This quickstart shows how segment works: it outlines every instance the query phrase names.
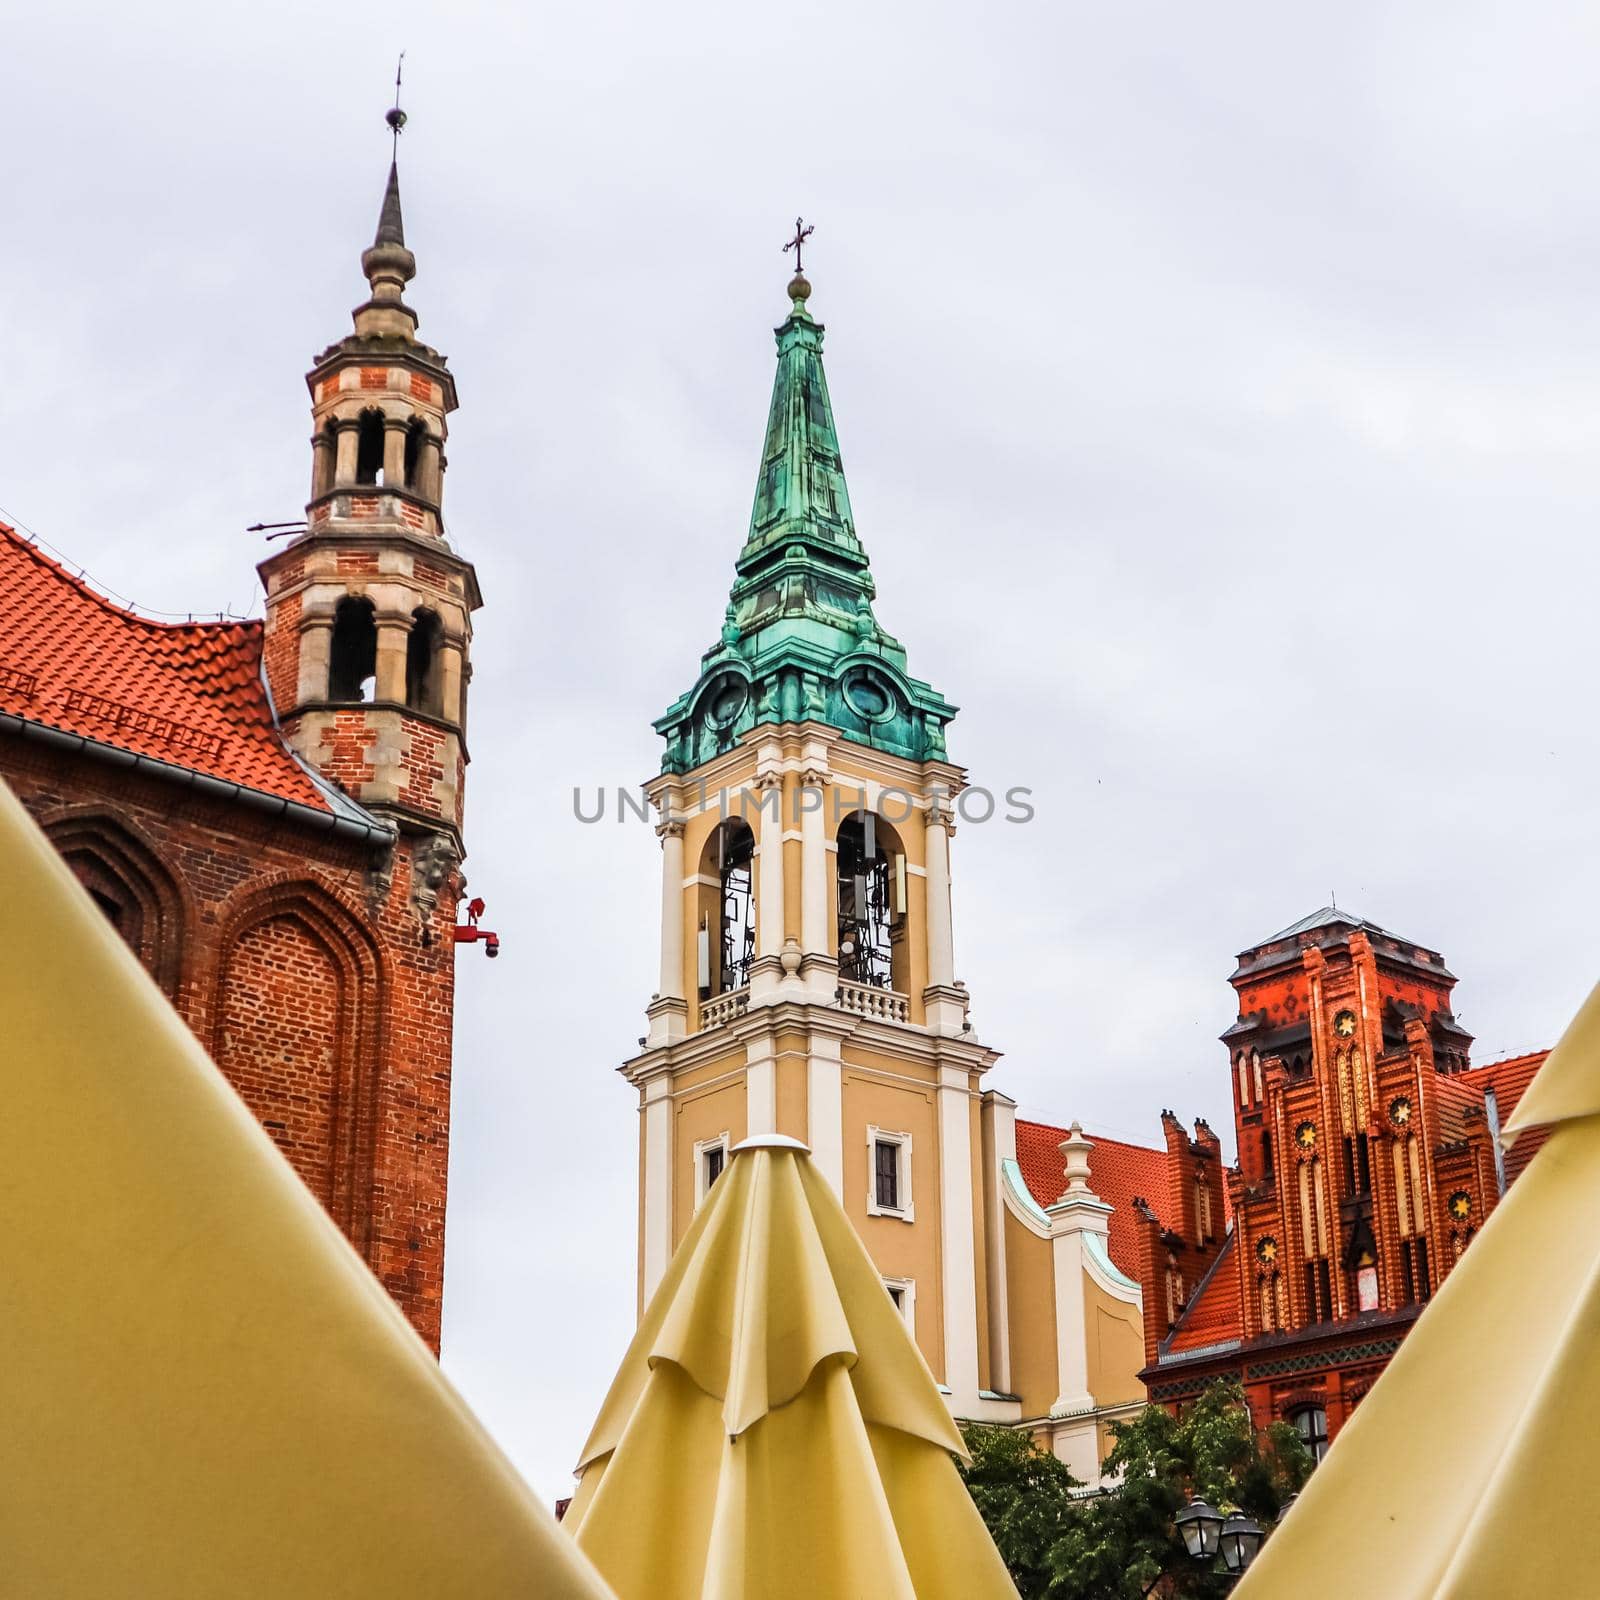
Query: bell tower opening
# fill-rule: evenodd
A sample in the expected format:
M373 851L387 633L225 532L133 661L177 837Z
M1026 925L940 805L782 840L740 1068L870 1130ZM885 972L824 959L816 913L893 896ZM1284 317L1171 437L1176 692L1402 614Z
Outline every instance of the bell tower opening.
M872 812L855 812L843 819L838 832L838 957L840 977L850 982L905 993L909 982L906 940L906 861L903 847L893 827Z
M372 601L359 597L345 597L337 606L331 641L328 698L335 703L360 703L372 701L375 694L377 631Z
M381 410L369 409L361 413L358 422L358 435L356 469L356 480L359 485L381 485L384 450L384 419Z
M443 714L439 680L438 658L442 634L442 624L438 615L427 608L418 608L413 612L411 628L407 638L406 671L406 703L409 708L436 716Z
M403 460L404 487L414 492L420 492L423 447L426 436L426 425L419 416L413 419L406 429Z
M756 916L754 890L755 839L749 826L739 818L728 818L713 831L702 854L697 963L700 1000L747 987L756 948Z

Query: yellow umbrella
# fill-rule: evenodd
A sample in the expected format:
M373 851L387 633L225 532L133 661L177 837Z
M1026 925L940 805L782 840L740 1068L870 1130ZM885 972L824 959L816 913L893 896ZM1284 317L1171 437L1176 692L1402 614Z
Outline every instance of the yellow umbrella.
M1555 1121L1549 1140L1491 1215L1237 1590L1238 1600L1346 1600L1369 1595L1391 1600L1455 1600L1582 1593L1593 1564L1593 1486L1600 1462L1600 1230L1600 992L1595 991L1524 1095L1506 1136Z
M512 1471L403 1318L0 782L0 1060L5 1064L0 1185L0 1593L51 1600L384 1597L604 1599L608 1591Z
M1015 1590L955 1468L963 1444L933 1379L836 1197L796 1140L773 1135L741 1144L682 1242L644 1316L581 1457L581 1478L566 1523L622 1600L738 1600L742 1597L899 1600L1015 1600Z

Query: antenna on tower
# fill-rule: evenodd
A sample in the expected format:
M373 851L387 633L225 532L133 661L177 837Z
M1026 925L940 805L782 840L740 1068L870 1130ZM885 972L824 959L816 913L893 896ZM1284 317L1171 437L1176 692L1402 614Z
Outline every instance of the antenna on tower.
M386 114L386 122L392 131L392 157L397 159L398 138L406 123L407 116L400 106L404 53L402 49L397 62L394 104Z

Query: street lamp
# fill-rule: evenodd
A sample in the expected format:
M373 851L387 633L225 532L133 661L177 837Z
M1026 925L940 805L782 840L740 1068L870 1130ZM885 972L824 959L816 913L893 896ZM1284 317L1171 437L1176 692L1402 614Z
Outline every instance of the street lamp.
M1224 1519L1221 1514L1201 1498L1195 1497L1174 1519L1190 1558L1208 1560L1217 1556Z
M1222 1523L1219 1538L1221 1555L1225 1566L1231 1574L1241 1573L1250 1565L1258 1552L1264 1536L1261 1527L1254 1520L1239 1514L1233 1514Z

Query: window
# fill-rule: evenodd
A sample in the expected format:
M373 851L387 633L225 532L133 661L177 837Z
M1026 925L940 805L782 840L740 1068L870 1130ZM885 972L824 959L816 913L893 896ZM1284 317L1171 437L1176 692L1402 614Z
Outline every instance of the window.
M915 1333L915 1280L907 1278L884 1278L884 1285L890 1299L901 1315L909 1331Z
M1261 1166L1264 1179L1269 1184L1275 1181L1272 1140L1271 1131L1263 1127L1260 1136Z
M1325 1408L1308 1404L1289 1413L1289 1419L1316 1462L1321 1462L1327 1453L1328 1445L1327 1420Z
M696 1209L704 1202L714 1185L726 1169L729 1147L729 1133L724 1131L709 1139L697 1141L694 1146L696 1185L695 1201Z
M413 612L411 628L407 640L406 671L406 703L408 707L433 715L442 715L442 701L437 663L443 628L440 618L431 610L419 608Z
M406 430L403 466L405 487L414 491L420 490L420 475L423 445L426 437L426 426L420 418L414 418Z
M1426 1240L1421 1235L1408 1239L1402 1239L1400 1248L1403 1303L1408 1304L1427 1302L1431 1293Z
M912 1140L909 1134L884 1131L871 1126L868 1130L868 1168L867 1211L870 1216L887 1216L910 1222L914 1217L911 1165Z
M1195 1192L1196 1235L1198 1244L1203 1246L1209 1243L1214 1236L1211 1195L1210 1187L1203 1172L1196 1174L1194 1186Z
M372 602L363 598L347 597L338 603L331 639L328 698L333 702L354 703L371 701L374 697L377 644L377 633Z
M903 992L906 984L904 969L905 891L904 855L893 829L874 814L857 812L843 819L837 836L838 954L840 977L850 982Z
M363 485L379 485L382 481L384 450L384 418L381 411L367 410L359 417L356 471L356 482Z
M753 864L755 841L749 826L740 819L730 818L715 828L702 853L700 872L700 916L697 979L701 1001L745 987L749 982L756 940Z

